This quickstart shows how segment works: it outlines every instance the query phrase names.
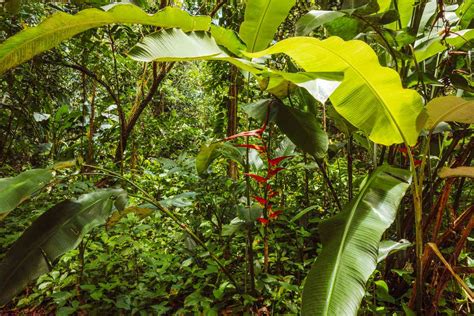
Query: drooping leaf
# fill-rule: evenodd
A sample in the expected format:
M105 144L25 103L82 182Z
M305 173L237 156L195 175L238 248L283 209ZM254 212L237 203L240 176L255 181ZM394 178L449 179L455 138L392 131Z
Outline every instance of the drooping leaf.
M319 158L323 157L327 151L328 147L328 139L327 135L323 130L319 122L313 114L289 107L279 102L274 103L277 108L276 123L285 135L297 146L305 152Z
M453 96L445 96L432 99L426 106L426 110L418 119L417 124L428 129L433 129L440 123L444 121L449 122L469 123L470 124L474 123L474 101L469 101L459 97Z
M5 216L33 194L41 189L51 181L53 174L51 170L45 169L31 169L33 170L28 170L14 177L0 179L0 219Z
M246 222L238 217L237 217L233 219L232 220L229 224L223 225L222 230L222 236L231 236L242 229L246 223Z
M302 86L313 94L313 96L319 100L325 101L329 95L340 83L335 81L342 80L343 76L342 71L322 71L289 73L270 69L245 59L237 58L229 56L216 42L210 34L206 32L194 32L186 33L179 29L170 29L156 32L147 36L129 51L129 56L136 61L148 62L155 61L174 61L197 60L217 60L229 62L236 66L257 76L261 86L271 93L278 95L281 88L286 96L289 84Z
M440 178L455 177L465 177L474 178L474 167L471 167L463 166L461 167L452 168L444 167L442 168L439 173Z
M176 207L187 207L192 205L195 198L197 194L194 192L186 192L159 201L162 206L169 207L173 206Z
M343 79L343 72L299 72L289 73L274 71L270 74L275 78L279 75L286 81L300 87L305 89L312 97L321 103L324 104L341 83ZM285 92L288 92L289 89L287 88ZM271 92L267 87L267 91Z
M273 101L270 99L263 99L247 104L242 107L246 114L250 117L258 120L263 122L265 120L267 116L267 112L269 108L269 104ZM269 121L272 121L275 115L275 108L271 107L270 111Z
M443 51L447 50L447 46L454 48L459 48L469 43L471 43L474 39L474 29L466 29L464 30L452 31L447 37L443 39L444 38L436 33L431 34L425 38L419 40L415 42L415 56L418 63L429 58Z
M36 27L28 28L9 38L0 45L0 75L7 70L16 66L30 59L35 56L56 46L62 42L80 33L90 29L106 25L118 23L125 24L141 24L157 26L165 28L181 28L185 31L195 31L200 30L207 31L210 26L210 17L202 16L193 17L186 12L174 7L168 7L160 11L153 15L148 14L137 6L131 4L115 5L110 11L105 12L98 9L88 9L81 11L75 15L71 15L61 12L56 13Z
M416 0L404 0L402 1L397 1L397 10L399 14L399 18L401 23L401 27L402 29L408 27L409 23L410 23L414 6ZM398 23L392 23L394 24L390 26L392 29L398 29Z
M127 193L120 189L108 189L94 192L80 196L77 200L66 200L53 207L40 216L22 235L11 247L0 264L0 306L7 303L17 294L26 287L28 283L49 270L54 261L68 251L75 248L80 242L83 236L93 228L104 223L110 214L116 198Z
M355 38L359 34L364 31L365 25L358 19L354 17L345 15L337 18L332 21L326 23L325 28L329 36L337 36L345 40L351 40Z
M294 222L298 220L306 214L311 211L319 207L316 205L312 205L314 206L310 206L298 212L290 221L290 222Z
M242 155L239 150L230 144L226 143L214 143L208 146L204 144L201 149L196 158L196 168L199 175L203 175L208 169L212 162L218 158L221 157L227 158L242 164Z
M263 67L244 59L231 57L222 49L218 45L213 37L207 32L198 31L186 33L179 29L170 29L156 32L144 37L144 39L130 50L128 54L133 60L145 62L158 61L175 61L198 60L218 60L230 62L240 68L253 74L257 74L263 72L259 69Z
M296 34L300 36L305 36L309 34L318 27L324 25L324 24L344 15L344 13L337 11L312 10L311 10L297 21L296 26Z
M408 248L409 247L414 245L407 240L403 239L399 241L397 241L387 240L381 241L379 245L378 252L377 263L381 262L381 261L385 260L388 255Z
M474 1L472 0L466 0L461 3L461 4L457 10L455 11L459 18L460 16L460 20L459 24L460 24L462 28L467 28L474 18Z
M344 41L336 37L332 37L322 41L312 38L295 37L281 41L268 49L257 53L247 54L251 57L260 57L271 54L284 53L290 56L301 67L308 72L344 72L344 80L329 98L337 111L352 124L366 133L372 141L385 145L389 145L406 141L411 145L415 144L420 131L416 124L416 118L422 110L422 102L421 97L416 91L403 88L398 73L391 69L381 66L375 53L368 45L361 41Z
M303 291L302 315L356 315L360 303L365 293L365 284L376 267L379 243L384 232L392 223L395 217L398 206L408 187L411 179L409 171L383 165L375 170L373 174L366 180L358 196L338 214L320 224L320 234L323 248L307 277Z
M162 61L170 61L210 59L211 57L215 57L223 53L213 38L207 32L194 32L187 34L178 29L169 29L153 33L147 36L139 43L132 48L129 53L135 60L148 62L153 60Z
M246 46L234 31L219 26L213 25L211 27L211 35L215 40L218 45L224 47L238 57L242 57L242 51L246 51Z
M326 108L326 112L328 116L329 117L334 121L336 128L340 130L342 132L348 137L352 135L353 133L357 131L357 128L355 127L344 118L331 106L330 106Z
M248 0L246 6L244 20L240 27L239 34L247 46L247 50L250 52L255 52L267 48L274 37L278 27L286 18L290 10L295 4L295 0Z

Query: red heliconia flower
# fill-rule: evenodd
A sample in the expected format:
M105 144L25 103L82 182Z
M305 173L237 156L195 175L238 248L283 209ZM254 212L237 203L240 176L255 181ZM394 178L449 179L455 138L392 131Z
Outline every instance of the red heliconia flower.
M270 199L278 195L279 193L276 191L274 191L270 188L268 191L267 195L269 199Z
M407 149L404 145L403 147L398 148L398 151L404 154L407 154Z
M266 205L268 201L265 198L257 196L253 196L254 199L260 204L264 206Z
M267 148L265 146L261 146L253 144L236 144L235 147L241 147L245 148L254 149L260 152L266 152Z
M270 166L276 166L282 161L291 157L293 156L280 156L282 157L278 157L271 159L269 159L268 162Z
M261 224L266 225L269 223L269 220L262 217L258 218L257 217L257 222L258 220Z
M281 171L286 169L284 168L277 168L275 169L269 169L267 173L267 179L268 179L280 172Z
M282 211L284 210L277 210L269 213L269 218L274 219L275 219L284 212Z
M258 182L261 183L265 183L267 182L267 178L265 178L261 176L255 174L249 173L245 173L243 174L252 178Z
M247 137L254 136L260 139L265 129L261 128L259 129L258 129L250 131L246 131L236 134L230 136L224 139L226 141L234 139L240 137Z

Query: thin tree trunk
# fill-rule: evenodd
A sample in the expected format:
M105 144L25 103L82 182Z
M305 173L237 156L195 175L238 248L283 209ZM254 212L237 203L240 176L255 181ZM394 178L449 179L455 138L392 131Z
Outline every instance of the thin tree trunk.
M237 119L238 97L238 93L237 78L238 72L237 67L232 65L230 69L230 84L228 98L228 109L227 122L228 120L227 129L227 136L233 135L237 133ZM237 166L234 161L229 160L228 169L228 176L233 179L237 179L238 174Z

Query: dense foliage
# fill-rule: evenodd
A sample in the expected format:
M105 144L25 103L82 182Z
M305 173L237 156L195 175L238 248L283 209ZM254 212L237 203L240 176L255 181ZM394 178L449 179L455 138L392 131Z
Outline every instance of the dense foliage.
M266 0L141 0L116 2L93 0L59 2L7 0L0 4L0 313L113 314L181 314L426 315L467 315L473 313L474 270L473 239L474 115L473 80L474 4L473 0L358 0L354 1Z

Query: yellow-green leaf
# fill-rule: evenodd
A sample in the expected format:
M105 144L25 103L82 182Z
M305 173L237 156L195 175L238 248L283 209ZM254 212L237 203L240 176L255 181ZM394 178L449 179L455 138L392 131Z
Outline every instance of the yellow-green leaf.
M453 96L447 96L443 97L439 97L432 100L427 104L425 113L419 118L420 122L418 124L430 129L436 127L441 121L450 122L455 121L455 122L472 124L474 121L474 101L469 101L459 97ZM422 124L424 120L425 124Z
M366 133L372 141L385 145L389 145L406 141L409 145L415 145L420 131L415 121L422 110L422 98L416 91L403 88L398 73L391 69L380 65L376 54L368 45L361 41L344 41L337 37L332 37L322 41L314 38L302 37L294 37L282 41L263 51L246 55L253 57L260 57L271 54L284 53L290 56L301 67L308 72L344 72L344 79L341 84L330 97L331 101L338 113L352 124Z
M246 44L249 52L255 52L266 48L273 39L278 27L286 18L290 10L295 5L295 0L248 0L245 12L244 22L241 24L239 34Z
M137 6L128 4L114 6L111 10L106 12L98 9L88 9L81 11L75 15L72 15L61 12L55 14L48 18L36 27L28 28L9 38L0 45L0 75L9 69L14 67L30 59L35 56L56 46L62 42L80 33L90 29L110 24L120 23L127 24L141 24L157 26L165 28L172 28L179 27L186 31L203 30L208 30L210 26L210 17L204 16L191 16L186 12L174 7L168 7L160 11L153 15L148 14Z

